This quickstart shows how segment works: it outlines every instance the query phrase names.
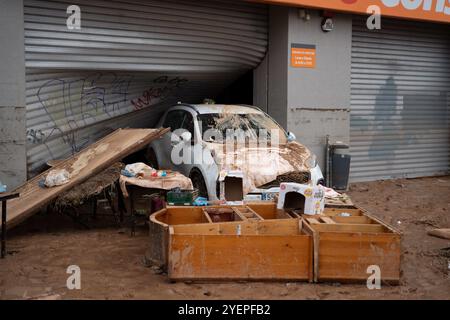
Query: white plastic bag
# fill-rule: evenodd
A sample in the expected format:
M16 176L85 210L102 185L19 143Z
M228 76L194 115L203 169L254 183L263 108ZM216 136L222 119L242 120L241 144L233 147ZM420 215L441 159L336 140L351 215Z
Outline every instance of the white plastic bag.
M140 174L143 175L150 175L153 170L154 172L154 169L144 163L140 162L136 163L126 165L124 169L133 175L136 176Z
M51 170L47 175L44 183L46 187L50 187L62 185L67 183L70 179L70 175L68 171L64 169L54 169L56 170Z

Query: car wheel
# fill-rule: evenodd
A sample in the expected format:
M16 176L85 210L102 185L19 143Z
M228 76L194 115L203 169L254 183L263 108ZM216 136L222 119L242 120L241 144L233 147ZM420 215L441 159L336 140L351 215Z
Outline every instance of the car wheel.
M153 149L148 149L145 155L146 160L148 165L155 169L159 169L157 158L155 153Z
M193 169L190 175L190 176L194 189L197 189L200 197L204 197L204 198L208 199L208 193L205 181L201 173L198 169Z

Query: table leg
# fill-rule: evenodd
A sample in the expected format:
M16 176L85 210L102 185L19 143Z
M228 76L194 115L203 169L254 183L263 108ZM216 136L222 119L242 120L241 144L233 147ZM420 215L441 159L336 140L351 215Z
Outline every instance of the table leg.
M93 220L97 220L97 206L98 208L97 196L94 196L92 200L93 200L93 209L92 216Z
M131 236L134 236L135 234L135 220L134 203L133 188L130 188L129 191L129 195L131 219Z
M118 207L120 215L120 223L123 223L124 221L124 212L126 211L126 207L125 203L124 196L120 187L120 183L118 181L116 185L116 186L118 198Z
M2 218L1 237L1 258L5 258L6 254L6 218L7 214L6 209L7 211L7 205L6 207L7 202L8 201L4 200L2 202Z

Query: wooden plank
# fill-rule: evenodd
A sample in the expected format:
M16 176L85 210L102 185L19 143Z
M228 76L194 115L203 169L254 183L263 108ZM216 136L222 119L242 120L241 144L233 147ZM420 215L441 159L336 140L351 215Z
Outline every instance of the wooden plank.
M241 235L256 235L254 234L263 235L297 235L301 233L298 220L291 219L293 220L261 220L240 222L224 223L219 223L219 233L226 235L238 235L238 229Z
M291 236L246 235L242 236L204 235L186 235L173 233L170 236L168 277L173 280L191 279L200 280L209 280L213 279L222 280L242 279L249 280L309 280L311 273L312 262L311 255L311 237L305 235Z
M204 217L208 223L213 223L209 215L206 211L207 210L202 209L202 213Z
M450 229L448 228L444 228L440 229L435 229L428 231L428 235L434 236L437 237L444 239L450 239Z
M207 223L203 224L195 224L175 225L171 226L173 229L175 233L188 234L215 234L215 235L219 234L220 228L220 223Z
M168 240L169 226L162 224L156 223L150 220L149 225L149 245L145 254L147 260L151 261L151 263L160 267L167 268Z
M363 215L363 211L361 209L355 208L328 208L326 206L323 213L328 216L334 216L338 215L343 212L348 213L352 216L359 216Z
M293 218L299 219L300 217L301 219L301 215L297 213L292 210L291 210L287 212L286 213Z
M258 234L263 235L296 235L301 233L301 228L299 228L299 219L281 219L279 220L265 220L256 222L258 229Z
M276 204L273 202L269 202L265 203L263 202L261 203L246 203L247 206L252 209L262 217L262 218L267 219L275 215L276 209Z
M368 224L377 223L368 217L362 216L353 216L347 217L335 216L331 218L331 219L338 223L349 224Z
M251 221L253 220L216 223L208 224L197 224L175 225L171 226L176 234L199 234L210 235L208 234L236 235L240 232L241 235L252 235L256 234L263 235L297 235L301 233L301 223L299 226L299 219L290 219L288 220L285 219L281 220L261 220Z
M315 218L305 218L308 223L313 224L320 224L320 222Z
M374 221L374 222L384 226L387 229L391 232L402 235L401 234L401 232L397 229L391 225L374 216L369 214L366 210L362 209L363 215L369 218Z
M302 231L306 234L312 237L312 258L313 268L311 268L310 281L313 282L317 282L318 280L319 268L319 233L313 230L310 225L306 223L302 223Z
M257 224L250 221L246 221L244 222L221 223L219 226L219 234L226 235L254 235L258 234L258 226Z
M320 220L324 222L324 223L331 224L336 224L336 222L332 219L328 217L324 216L323 216L319 218L321 219Z
M7 228L15 226L43 207L48 204L60 194L85 181L91 176L96 174L104 170L124 157L145 147L153 140L168 132L168 129L119 129L101 139L69 158L59 163L54 167L28 181L15 191L20 193L20 198L12 199L8 204ZM39 181L46 177L49 171L56 169L66 169L71 176L69 182L63 185L49 188L44 188L39 186Z
M240 215L243 219L243 220L250 219L254 219L263 220L263 218L256 213L251 207L247 206L243 207L232 207L232 209Z
M344 232L365 233L387 233L390 231L385 227L378 224L312 224L312 228L316 231L323 232Z

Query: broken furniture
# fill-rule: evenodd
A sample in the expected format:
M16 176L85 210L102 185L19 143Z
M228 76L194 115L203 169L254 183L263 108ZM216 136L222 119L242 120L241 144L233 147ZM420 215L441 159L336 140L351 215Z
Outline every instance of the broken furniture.
M179 207L168 207L150 216L150 248L146 258L167 270L169 279L174 280L274 280L278 279L304 281L312 280L312 237L303 232L301 219L290 216L286 213L277 211L274 203L257 203L239 206Z
M127 188L128 201L127 205L130 215L129 225L130 227L130 235L133 236L135 235L136 226L140 220L147 223L149 215L154 212L157 211L165 206L164 200L165 194L165 190L152 188L145 188L133 185L129 185Z
M146 254L147 260L167 271L170 280L281 280L304 281L366 281L369 276L368 267L374 265L381 267L381 280L398 284L400 276L400 246L401 234L359 208L326 208L323 215L307 215L299 214L294 210L277 210L275 203L263 202L236 206L178 207L168 207L152 214L150 218L150 246Z
M314 249L314 281L366 281L370 274L368 270L368 266L379 266L381 273L381 280L392 283L398 283L400 279L401 235L398 231L371 215L361 208L325 208L324 215L308 216L303 216L304 221L303 228L313 237Z
M135 231L136 222L140 219L148 220L148 216L154 211L151 206L150 201L157 196L161 195L164 196L166 191L176 188L187 190L193 190L192 180L178 172L168 170L166 176L129 177L121 175L119 180L121 191L125 198L128 198L128 207L130 208L131 218L131 235L134 235ZM140 203L140 206L136 206Z
M434 236L439 238L446 239L450 240L450 228L441 228L439 229L435 229L428 231L428 235Z
M38 182L45 178L47 171L33 178L17 189L16 192L20 192L20 197L10 200L10 212L7 218L8 228L13 227L33 214L41 208L44 207L64 192L82 183L92 176L100 172L126 156L148 146L150 142L166 133L170 129L118 129L69 158L56 165L53 169L64 169L68 171L70 175L69 181L62 185L49 188L41 187Z
M1 259L5 258L6 254L6 237L7 215L7 202L8 200L16 198L20 196L20 194L16 192L17 193L11 192L7 192L9 193L0 193L0 201L2 204L1 209L2 207L1 223L2 221L1 230Z
M105 204L104 208L108 208L112 214L115 221L119 225L123 222L125 209L123 197L119 184L120 173L124 166L122 162L117 162L101 172L91 177L81 184L58 196L55 201L48 206L48 210L52 210L67 215L77 223L89 229L88 219L96 220L100 215L111 216L111 214L104 214L98 213L98 204ZM80 210L84 203L92 205L92 211L88 214L83 214ZM117 209L113 199L117 198Z

